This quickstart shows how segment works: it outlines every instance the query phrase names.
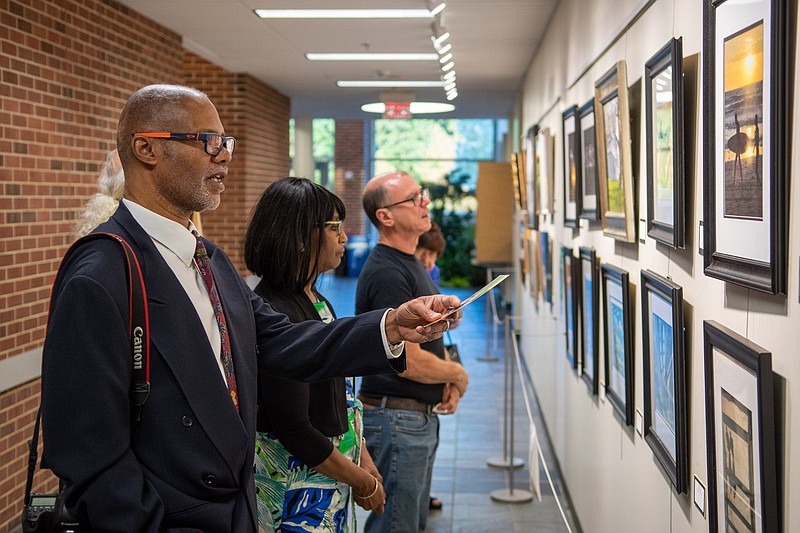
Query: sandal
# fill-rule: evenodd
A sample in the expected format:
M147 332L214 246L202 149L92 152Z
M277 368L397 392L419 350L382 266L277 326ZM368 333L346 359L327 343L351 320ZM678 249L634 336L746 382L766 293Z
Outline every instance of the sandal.
M442 500L438 499L439 498L430 497L429 509L432 510L441 510L443 506L443 504Z

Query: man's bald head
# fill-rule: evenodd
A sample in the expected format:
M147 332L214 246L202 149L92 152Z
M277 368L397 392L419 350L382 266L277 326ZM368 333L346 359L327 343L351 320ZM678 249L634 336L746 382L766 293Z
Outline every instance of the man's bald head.
M369 180L366 185L362 194L362 205L364 210L371 222L376 228L380 229L380 223L376 215L376 211L380 208L390 203L388 188L392 183L397 182L406 177L412 177L404 171L394 170L377 175Z
M187 102L192 101L210 101L204 93L196 89L180 85L159 84L146 86L138 90L129 98L120 115L117 132L117 147L123 167L130 165L134 158L131 142L133 133L140 132L168 132L184 123L189 113Z

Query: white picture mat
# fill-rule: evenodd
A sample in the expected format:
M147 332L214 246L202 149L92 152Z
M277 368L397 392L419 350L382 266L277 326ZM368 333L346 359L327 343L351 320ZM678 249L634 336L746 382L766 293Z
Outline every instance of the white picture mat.
M761 457L760 442L760 423L758 407L758 390L756 376L748 369L716 347L713 347L714 391L715 448L717 479L708 481L716 484L717 502L724 501L724 481L722 477L724 457L722 447L722 439L718 437L722 428L721 415L721 392L723 388L752 413L753 442L753 480L755 491L756 532L762 532L762 521L759 513L762 507L760 485L761 475L759 458ZM717 517L720 531L724 531L725 519L725 505L717 505Z
M771 175L770 171L773 152L771 144L772 129L771 118L771 77L768 69L773 63L770 50L771 28L770 0L728 0L715 10L716 23L714 48L715 58L715 155L715 216L716 252L769 263L771 246L771 220L770 199ZM726 38L744 28L764 19L763 78L763 101L762 164L764 170L762 184L762 207L763 219L759 221L724 217L724 95L724 42Z
M526 188L527 193L526 198L526 207L529 217L534 217L537 215L536 204L536 192L534 188L536 184L535 177L534 160L535 156L534 149L534 139L530 135L526 137L525 147L526 151L525 164L525 178L527 187Z
M650 312L649 337L650 371L650 389L652 398L650 408L650 419L652 431L670 455L673 461L677 462L677 434L670 429L668 424L657 411L655 398L656 392L656 371L655 358L656 352L654 340L655 336L655 329L653 320L656 316L668 324L671 330L674 330L672 310L672 305L660 295L651 291L648 298ZM677 427L677 405L673 406L676 419L673 423ZM675 402L674 388L672 394ZM673 379L678 378L673 373ZM675 347L673 346L673 356Z
M551 146L549 128L545 128L540 130L535 139L536 161L539 166L537 172L539 179L538 187L539 201L539 206L542 212L546 214L550 212L550 207L552 204L551 176L553 171L551 161L551 156L552 150Z

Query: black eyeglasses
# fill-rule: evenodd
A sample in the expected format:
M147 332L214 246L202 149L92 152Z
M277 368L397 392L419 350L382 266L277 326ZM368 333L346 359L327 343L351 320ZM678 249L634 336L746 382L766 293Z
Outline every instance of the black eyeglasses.
M379 209L383 209L393 207L407 202L411 202L415 206L421 206L424 198L430 198L429 193L427 189L422 189L413 196L405 199L385 206L379 207Z
M330 226L333 227L338 237L342 234L343 220L338 220L336 221L327 221L323 224L326 226Z
M227 150L230 155L232 155L235 147L235 138L231 136L226 136L216 133L186 133L164 132L138 132L131 135L134 136L138 135L151 138L158 138L170 140L194 140L203 142L205 151L210 156L215 157L221 152L223 148Z

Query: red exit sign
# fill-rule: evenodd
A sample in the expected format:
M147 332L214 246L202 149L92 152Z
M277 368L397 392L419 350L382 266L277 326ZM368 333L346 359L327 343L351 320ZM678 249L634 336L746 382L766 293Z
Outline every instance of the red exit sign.
M412 118L409 102L385 102L385 109L383 117L387 119L408 119Z

